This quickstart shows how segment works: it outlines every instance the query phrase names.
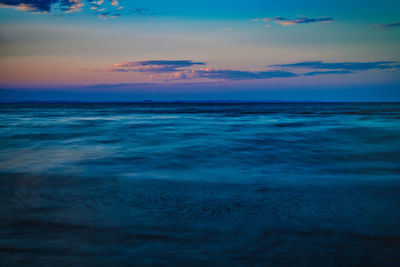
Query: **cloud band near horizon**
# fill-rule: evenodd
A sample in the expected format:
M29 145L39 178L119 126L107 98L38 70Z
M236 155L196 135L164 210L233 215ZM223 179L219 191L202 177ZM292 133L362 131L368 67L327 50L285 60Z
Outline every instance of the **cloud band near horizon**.
M273 17L268 17L252 19L252 21L272 22L285 26L290 26L298 24L320 23L327 23L335 21L332 17L323 17L313 18L303 17L299 17L295 19L289 19L285 17L280 16L277 16ZM267 24L266 26L268 27L271 25Z
M141 72L150 73L150 80L162 80L166 81L173 80L193 80L197 79L218 80L228 80L232 81L261 79L286 78L304 76L310 76L336 74L349 74L361 71L382 70L400 70L400 66L398 62L390 61L362 62L334 62L312 61L301 62L297 63L269 65L267 67L275 69L259 71L224 69L215 69L207 67L195 68L193 67L207 65L203 62L197 62L190 60L151 60L147 61L134 61L114 64L109 71L122 72Z

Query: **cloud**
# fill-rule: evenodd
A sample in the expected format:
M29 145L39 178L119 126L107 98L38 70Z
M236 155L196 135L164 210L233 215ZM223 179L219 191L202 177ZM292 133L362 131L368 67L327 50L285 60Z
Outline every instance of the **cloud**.
M21 1L15 0L0 0L0 7L5 8L12 8L23 11L40 12L49 12L53 4L59 1L60 0L19 0Z
M150 80L154 81L161 80L165 81L176 80L191 80L196 78L195 70L189 69L187 70L185 70L173 72L162 72L154 73L150 76Z
M208 68L193 69L192 67L199 65L205 65L205 62L195 62L191 60L152 60L148 61L137 61L112 64L111 71L120 72L144 72L151 73L150 80L190 80L195 79L228 80L241 80L264 79L291 77L298 76L294 73L280 70L276 70L257 72L225 69L223 70Z
M394 22L396 23L382 24L378 24L372 25L373 28L378 29L390 29L400 27L400 22Z
M61 2L62 10L66 13L71 13L80 12L84 4L82 0L62 0Z
M52 5L58 3L62 11L66 13L72 13L81 11L84 4L83 0L0 0L0 7L5 8L13 8L17 10L24 11L44 13L47 13L51 11Z
M111 68L112 71L123 72L146 72L157 73L176 72L184 68L190 67L196 65L206 65L202 62L194 62L190 60L151 60L149 61L139 61L119 63L114 64Z
M33 13L48 13L52 11L53 5L59 9L64 13L78 13L82 11L86 3L88 9L95 13L101 18L119 17L122 14L126 15L130 14L149 15L153 15L150 9L144 8L140 8L126 9L116 0L44 0L0 0L0 8L12 8L17 10L30 12Z
M337 70L351 72L361 71L376 70L396 69L400 66L396 63L398 62L390 61L362 62L336 62L332 63L320 61L306 61L308 62L303 62L287 64L273 65L268 66L271 67L277 67L293 69L293 68L298 69L308 69L329 70Z
M88 2L92 3L90 4L101 5L104 3L104 0L96 0L98 1L93 0Z
M205 67L195 68L199 65L205 65L205 62L195 62L191 60L151 60L149 61L138 61L119 63L114 64L108 71L121 72L141 72L150 73L150 80L155 81L160 80L164 81L179 80L226 80L233 81L262 79L285 78L306 76L351 74L358 71L379 70L391 70L396 71L400 70L400 66L398 62L390 61L364 62L340 62L332 63L320 61L310 61L287 64L269 65L268 67L273 69L262 71L237 70L227 69L216 69Z
M304 76L312 76L321 75L338 74L348 74L353 73L353 71L343 70L340 70L336 71L318 71L308 72L301 74Z
M327 23L332 22L335 20L333 18L329 17L310 18L304 17L299 17L295 19L289 19L284 17L278 16L274 17L269 17L252 19L252 21L273 22L280 24L284 26L290 26L298 24L320 23ZM266 27L270 27L269 23L268 25L267 23Z
M257 72L225 69L221 70L221 69L202 68L197 70L191 69L176 72L168 73L159 73L151 75L150 79L154 81L155 80L162 80L166 81L173 80L200 80L204 79L211 80L227 80L231 81L250 80L261 79L284 78L294 77L299 76L292 72L277 70Z
M295 73L286 71L274 70L270 71L254 72L250 71L230 70L225 70L205 69L195 70L195 77L200 78L213 79L236 80L244 80L261 79L282 78L293 77L297 76Z

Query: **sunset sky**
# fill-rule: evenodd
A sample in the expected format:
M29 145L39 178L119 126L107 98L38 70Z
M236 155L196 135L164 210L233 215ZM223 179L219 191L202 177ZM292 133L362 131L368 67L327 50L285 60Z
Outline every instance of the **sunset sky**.
M400 1L394 0L280 1L250 0L246 1L181 1L154 0L142 1L114 0L0 0L0 100L8 101L29 100L145 100L311 100L334 101L400 101Z

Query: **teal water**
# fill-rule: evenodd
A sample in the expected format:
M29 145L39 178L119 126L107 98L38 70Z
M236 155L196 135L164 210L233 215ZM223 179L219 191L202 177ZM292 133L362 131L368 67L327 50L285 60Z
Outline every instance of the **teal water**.
M192 103L162 104L152 103L132 104L0 104L0 257L5 266L34 265L64 266L195 265L296 265L305 266L370 265L397 266L400 261L400 103L276 103L196 104Z

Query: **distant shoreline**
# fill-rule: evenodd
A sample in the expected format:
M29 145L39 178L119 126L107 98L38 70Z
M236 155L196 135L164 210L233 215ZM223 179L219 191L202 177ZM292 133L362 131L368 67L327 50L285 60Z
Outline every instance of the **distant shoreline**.
M325 104L334 103L396 103L400 103L400 101L336 101L329 101L307 100L295 100L291 101L279 100L265 100L255 101L217 100L200 100L196 101L188 100L181 100L167 101L151 100L129 101L59 101L56 100L52 101L0 101L0 104L266 104L270 103L273 104L280 103L284 104L286 103L290 104L295 103L301 104L302 103L327 103Z

